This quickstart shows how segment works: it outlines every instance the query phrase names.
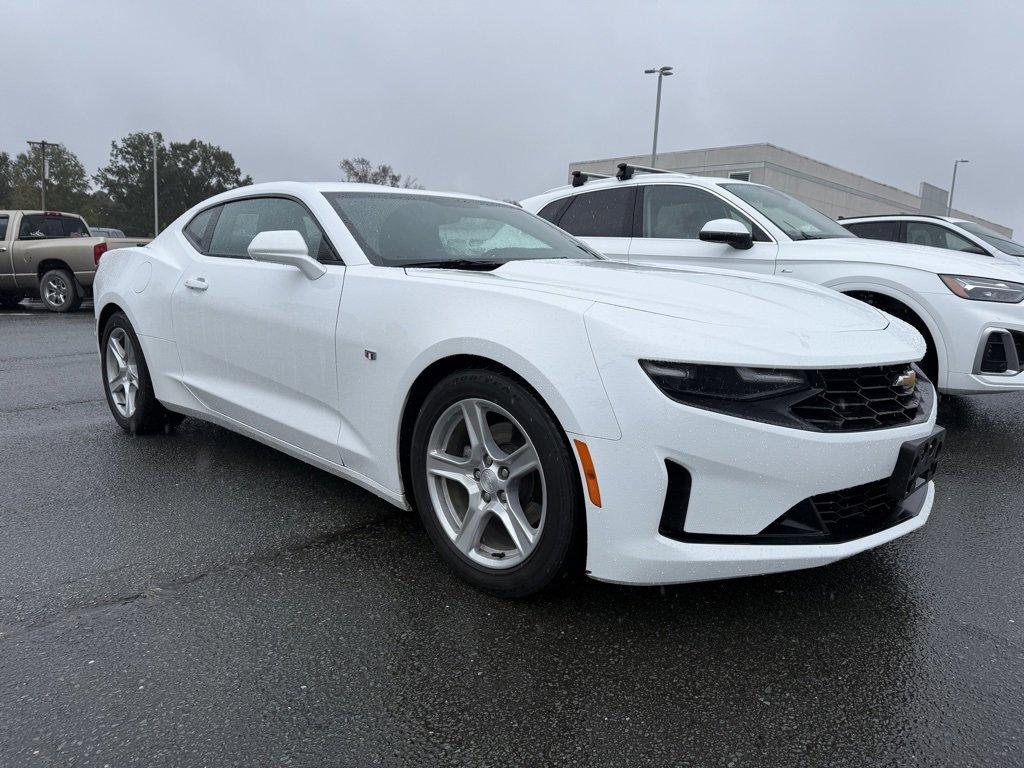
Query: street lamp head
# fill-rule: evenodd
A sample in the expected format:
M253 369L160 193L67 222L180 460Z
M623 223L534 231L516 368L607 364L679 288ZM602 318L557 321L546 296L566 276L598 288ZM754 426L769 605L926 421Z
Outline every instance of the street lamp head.
M956 162L960 163L969 163L970 161L966 159L961 159Z
M673 74L673 66L663 66L659 68L646 69L644 72L647 74L658 74L661 76L669 76Z

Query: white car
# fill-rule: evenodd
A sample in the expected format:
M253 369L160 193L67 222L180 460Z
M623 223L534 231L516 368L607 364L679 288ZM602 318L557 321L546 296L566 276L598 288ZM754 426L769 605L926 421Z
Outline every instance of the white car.
M537 591L579 564L594 578L640 585L759 574L824 564L890 541L925 524L935 494L931 478L942 439L933 389L911 366L925 351L915 330L855 300L799 282L721 272L633 267L604 259L554 226L514 206L473 197L347 184L277 183L242 188L212 198L184 214L146 247L111 251L101 260L94 301L106 396L114 420L129 433L156 431L188 414L242 433L368 489L401 508L416 507L434 544L455 571L477 586L511 597Z
M859 239L829 218L782 192L750 182L661 172L635 173L636 167L622 164L616 179L578 173L572 186L561 187L521 202L524 209L535 212L613 258L638 264L710 266L791 277L823 285L864 301L915 326L929 346L921 366L942 392L957 394L1017 391L1024 389L1024 268L1009 259L983 259L976 255Z
M843 217L838 223L861 238L940 248L961 252L993 257L1014 262L1024 256L1024 245L992 231L974 222L950 217L915 214L896 214L859 217Z

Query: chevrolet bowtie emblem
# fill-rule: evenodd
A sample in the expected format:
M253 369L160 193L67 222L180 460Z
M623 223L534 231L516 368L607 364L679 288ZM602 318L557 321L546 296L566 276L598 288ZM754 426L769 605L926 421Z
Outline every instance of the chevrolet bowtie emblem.
M917 379L917 373L913 370L908 370L897 377L894 383L894 386L901 387L909 391L912 391L916 389Z

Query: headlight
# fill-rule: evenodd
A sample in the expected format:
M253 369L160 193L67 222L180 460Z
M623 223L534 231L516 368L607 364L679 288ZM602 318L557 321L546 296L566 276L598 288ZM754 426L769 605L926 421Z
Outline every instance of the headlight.
M1005 303L1020 303L1024 298L1024 284L996 279L956 275L940 275L941 280L955 294L963 298L972 300Z
M808 390L810 386L807 375L801 370L767 369L683 363L670 363L644 360L639 363L655 384L669 397L680 402L695 404L710 400L717 401L747 402Z

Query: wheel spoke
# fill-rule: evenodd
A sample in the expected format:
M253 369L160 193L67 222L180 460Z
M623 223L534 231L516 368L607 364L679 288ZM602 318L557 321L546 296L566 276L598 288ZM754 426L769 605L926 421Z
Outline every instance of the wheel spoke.
M517 549L524 557L532 551L536 542L537 533L531 525L521 507L510 498L509 503L496 510L495 514L505 527Z
M116 337L111 336L108 346L114 357L119 370L123 370L127 364L125 350Z
M539 460L535 450L531 443L526 443L514 451L501 461L509 471L508 480L513 480L528 474L539 467Z
M462 411L474 458L481 458L486 453L492 456L500 456L502 452L495 442L486 418L486 411L478 401L467 401L462 404Z
M472 474L472 463L470 459L464 459L447 454L440 451L433 451L428 455L426 469L429 474L458 482L469 488L473 488L475 484Z
M480 507L471 494L470 503L460 529L454 541L456 547L464 553L468 554L479 546L481 536L491 515L491 511L487 508Z
M124 385L125 397L125 407L128 416L131 416L135 408L135 395L137 388L131 380L126 380Z

